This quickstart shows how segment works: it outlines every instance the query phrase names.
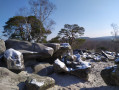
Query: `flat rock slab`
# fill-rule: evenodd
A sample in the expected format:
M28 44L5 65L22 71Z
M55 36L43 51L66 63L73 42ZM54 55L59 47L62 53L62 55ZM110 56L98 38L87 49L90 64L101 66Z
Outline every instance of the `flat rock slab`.
M12 48L21 52L22 54L23 52L24 59L25 61L31 59L35 59L44 61L42 60L49 58L53 55L54 51L54 49L50 47L48 47L40 43L31 43L27 41L22 41L13 39L9 39L11 40L8 40L5 42L6 46L7 49Z

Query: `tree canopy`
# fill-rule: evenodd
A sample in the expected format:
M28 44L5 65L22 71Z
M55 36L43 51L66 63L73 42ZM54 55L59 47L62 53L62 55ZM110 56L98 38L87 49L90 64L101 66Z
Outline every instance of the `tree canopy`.
M49 43L60 43L60 38L61 37L57 36L55 37L50 40L49 39Z
M54 10L55 9L55 5L51 2L48 0L29 0L29 7L21 7L17 13L17 15L11 18L7 21L5 26L4 27L3 35L6 36L8 36L8 38L12 38L16 39L27 40L29 41L34 40L36 42L46 42L47 37L50 33L51 35L51 30L54 28L52 27L55 23L50 17L50 16Z
M26 17L22 16L13 16L15 17L11 18L7 21L5 26L4 27L4 32L3 30L4 35L9 37L10 38L14 38L24 40L29 40L27 41L33 40L37 42L39 42L47 38L45 37L52 32L48 30L45 30L45 29L41 21L34 16L30 16Z
M78 38L84 34L85 29L84 28L79 26L76 24L71 25L69 24L65 24L63 29L60 30L58 34L58 37L59 35L62 40L65 40L65 42L67 42L71 44L72 44L75 39Z

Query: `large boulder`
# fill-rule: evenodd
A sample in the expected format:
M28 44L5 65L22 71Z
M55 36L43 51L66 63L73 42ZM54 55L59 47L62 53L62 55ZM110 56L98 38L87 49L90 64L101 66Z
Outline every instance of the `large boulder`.
M74 75L81 78L82 79L88 81L89 77L89 75L90 69L88 68L79 68L75 69L72 69L70 72L70 74Z
M85 80L88 80L90 71L91 69L91 64L90 63L85 61L79 60L79 62L73 62L73 68L72 66L69 70L70 74L74 75L81 78Z
M55 53L58 49L59 51L60 45L59 43L46 43L43 45L50 47L54 49L54 51Z
M4 52L6 49L5 42L4 41L0 39L0 60L3 56Z
M40 63L38 64L33 67L34 72L32 72L41 76L46 76L52 74L54 72L53 67L53 66L48 63Z
M33 51L33 48L32 43L31 43L27 41L22 41L14 39L9 39L5 41L6 48L8 49L12 48L16 50L24 50Z
M28 74L27 72L23 71L18 74L16 74L10 71L6 68L0 67L0 87L1 85L0 90L32 90L30 89L35 90L46 90L48 88L52 87L55 83L54 79L53 79L49 77L44 77L34 74ZM37 89L35 88L38 87ZM25 87L26 86L28 87Z
M65 63L61 61L58 59L57 58L54 62L53 66L54 68L54 72L58 73L62 73L65 72L66 73L67 72L68 74L68 69L65 64Z
M71 46L67 43L61 43L60 46L60 48L54 53L52 57L54 61L55 60L58 58L60 59L65 55L70 52L72 54L73 54Z
M42 61L46 62L44 61L47 60L49 58L51 58L52 54L49 54L53 52L52 51L53 49L49 47L51 50L46 51L48 52L43 51L45 52L37 52L24 50L18 50L23 54L25 61L25 62L31 60L35 60ZM50 51L51 51L51 52L50 53Z
M16 50L18 50L23 53L23 55L26 61L27 60L34 59L38 59L38 60L50 58L53 54L54 51L53 48L45 46L45 45L38 43L31 43L27 41L23 41L11 39L9 40L8 40L4 43L6 43L6 47L7 49L12 48Z
M93 59L93 60L98 62L101 61L108 61L108 58L102 55L95 55Z
M119 86L119 59L118 57L115 61L115 64L118 64L114 66L107 67L101 71L101 75L103 79L107 85L115 86Z
M119 69L117 69L117 66L110 66L112 67L108 67L102 70L101 72L101 76L106 84L108 85L115 86L119 86L119 77L118 72L119 74Z
M7 68L13 70L23 70L25 68L24 65L24 61L22 53L21 53L18 51L11 48L11 49L6 50L4 53L4 58L7 64Z
M10 71L6 68L0 67L0 90L19 90L19 87L17 85L20 83L18 79L19 77L20 76Z
M49 88L54 86L55 84L55 80L49 77L42 77L35 74L31 74L31 75L27 77L27 79L25 83L26 85L26 89L29 90L45 90Z

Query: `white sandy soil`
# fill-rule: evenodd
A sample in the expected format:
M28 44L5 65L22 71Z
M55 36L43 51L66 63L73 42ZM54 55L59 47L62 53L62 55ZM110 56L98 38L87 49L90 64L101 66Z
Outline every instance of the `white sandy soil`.
M58 74L54 73L51 75L49 76L55 79L56 83L57 84L53 87L47 90L119 90L119 87L111 86L107 86L103 80L100 74L101 70L105 68L106 67L115 65L113 64L115 63L111 61L105 62L93 62L91 59L90 61L93 66L89 75L89 80L87 81L85 81L81 79L78 77L72 76L74 75L62 74ZM88 59L87 61L89 61Z

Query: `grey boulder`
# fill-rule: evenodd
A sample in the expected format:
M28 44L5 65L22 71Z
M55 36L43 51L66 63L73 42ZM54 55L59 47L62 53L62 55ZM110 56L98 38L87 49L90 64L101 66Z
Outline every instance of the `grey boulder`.
M34 72L32 72L41 76L46 76L52 74L54 72L53 67L53 65L51 65L48 63L40 63L36 65L33 67Z
M53 66L54 68L54 72L58 73L62 73L63 72L68 73L68 69L65 64L65 63L61 61L58 59L57 58L54 62Z
M54 51L55 53L58 49L59 51L60 45L59 43L46 43L43 45L50 47L54 49Z
M24 61L22 53L21 53L18 51L11 48L11 49L6 50L4 53L4 58L7 64L7 68L13 70L23 70L25 68L24 65Z
M119 74L119 68L118 70L117 66L111 66L113 67L108 67L102 70L100 74L101 74L101 76L106 84L112 86L119 86L119 77L118 72Z
M31 43L27 41L23 41L11 39L9 40L8 40L4 43L6 43L6 47L7 49L12 48L16 50L19 50L22 54L23 52L23 55L26 61L27 60L32 59L36 59L41 60L39 59L44 59L48 58L52 56L54 52L53 48L45 46L45 45L38 43Z
M0 60L3 56L4 52L6 49L5 42L4 41L0 39Z
M49 88L54 86L55 84L55 80L53 78L47 77L42 77L38 75L34 74L32 74L28 76L26 82L25 80L26 88L28 90L45 90Z
M53 55L52 57L54 61L55 60L58 58L60 59L69 52L72 54L72 50L70 45L67 43L62 43L61 42L60 47Z
M0 90L46 90L48 88L52 87L55 83L54 79L53 79L49 77L44 77L34 74L28 74L27 72L23 71L18 74L16 74L12 72L6 68L0 67L0 78L1 76L0 81Z

